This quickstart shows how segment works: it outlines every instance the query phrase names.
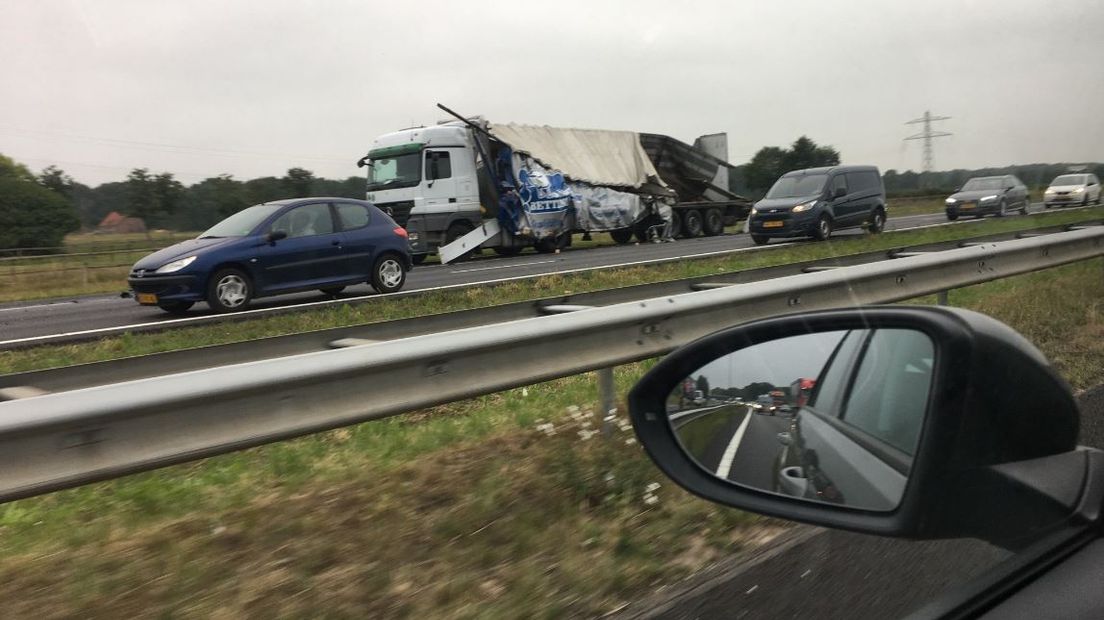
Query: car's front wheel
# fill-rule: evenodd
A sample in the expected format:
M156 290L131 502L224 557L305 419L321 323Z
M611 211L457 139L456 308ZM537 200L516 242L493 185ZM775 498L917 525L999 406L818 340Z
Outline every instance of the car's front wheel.
M208 287L207 302L211 309L217 312L229 312L241 310L247 307L253 295L252 285L248 275L239 269L231 268L226 268L218 271L211 279Z
M769 241L769 236L763 235L751 234L751 238L753 242L757 245L766 245Z
M386 254L377 258L373 268L370 284L378 293L392 293L400 290L405 283L406 271L399 257L393 254Z
M954 221L958 219L958 214L956 213L947 212L946 215L948 221Z

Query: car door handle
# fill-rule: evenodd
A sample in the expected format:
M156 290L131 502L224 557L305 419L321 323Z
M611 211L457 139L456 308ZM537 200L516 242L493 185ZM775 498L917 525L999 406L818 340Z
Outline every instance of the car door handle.
M335 240L331 242L331 245L340 247L341 243L340 241L336 240Z

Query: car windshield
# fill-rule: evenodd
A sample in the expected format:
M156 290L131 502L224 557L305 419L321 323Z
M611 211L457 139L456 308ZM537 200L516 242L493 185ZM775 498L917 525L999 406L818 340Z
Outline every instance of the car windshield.
M1007 185L1003 178L999 177L988 177L986 178L975 178L971 179L963 186L961 191L1001 190Z
M268 217L280 209L284 205L264 204L247 208L223 220L203 233L199 238L235 237L245 236L250 233Z
M1085 184L1085 175L1064 175L1056 178L1052 181L1051 186L1068 186L1081 185Z
M415 186L421 181L421 164L422 154L418 152L369 160L367 190L371 191Z
M795 198L819 195L822 191L827 178L826 174L812 174L808 175L783 176L773 185L765 197L769 199L784 198Z

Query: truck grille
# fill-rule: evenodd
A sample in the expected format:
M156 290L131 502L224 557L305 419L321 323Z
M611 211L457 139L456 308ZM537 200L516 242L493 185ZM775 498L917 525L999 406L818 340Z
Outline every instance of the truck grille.
M390 215L399 226L406 227L412 209L414 205L414 201L396 201L387 203L373 203L377 207Z

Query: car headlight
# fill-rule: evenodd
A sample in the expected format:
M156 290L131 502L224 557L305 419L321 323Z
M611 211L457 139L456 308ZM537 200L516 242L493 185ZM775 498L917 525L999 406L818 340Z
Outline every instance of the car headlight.
M792 212L798 213L799 212L803 212L811 209L815 207L817 200L812 200L798 205L792 208Z
M758 212L757 208L753 207L752 208L750 212L750 215L757 215L758 213Z
M990 201L995 200L999 197L996 195L988 195L990 196L985 196L980 199L980 201L984 202L985 201Z
M1072 190L1072 193L1083 193L1085 190L1085 188L1081 187L1079 187Z
M186 267L196 260L197 257L193 255L185 258L176 260L164 265L156 270L154 273L161 274L177 272Z
M1055 192L1057 191L1052 188L1047 188L1045 192L1047 194L1052 194L1057 193Z
M947 204L954 204L958 201L954 198L947 198L945 202Z

